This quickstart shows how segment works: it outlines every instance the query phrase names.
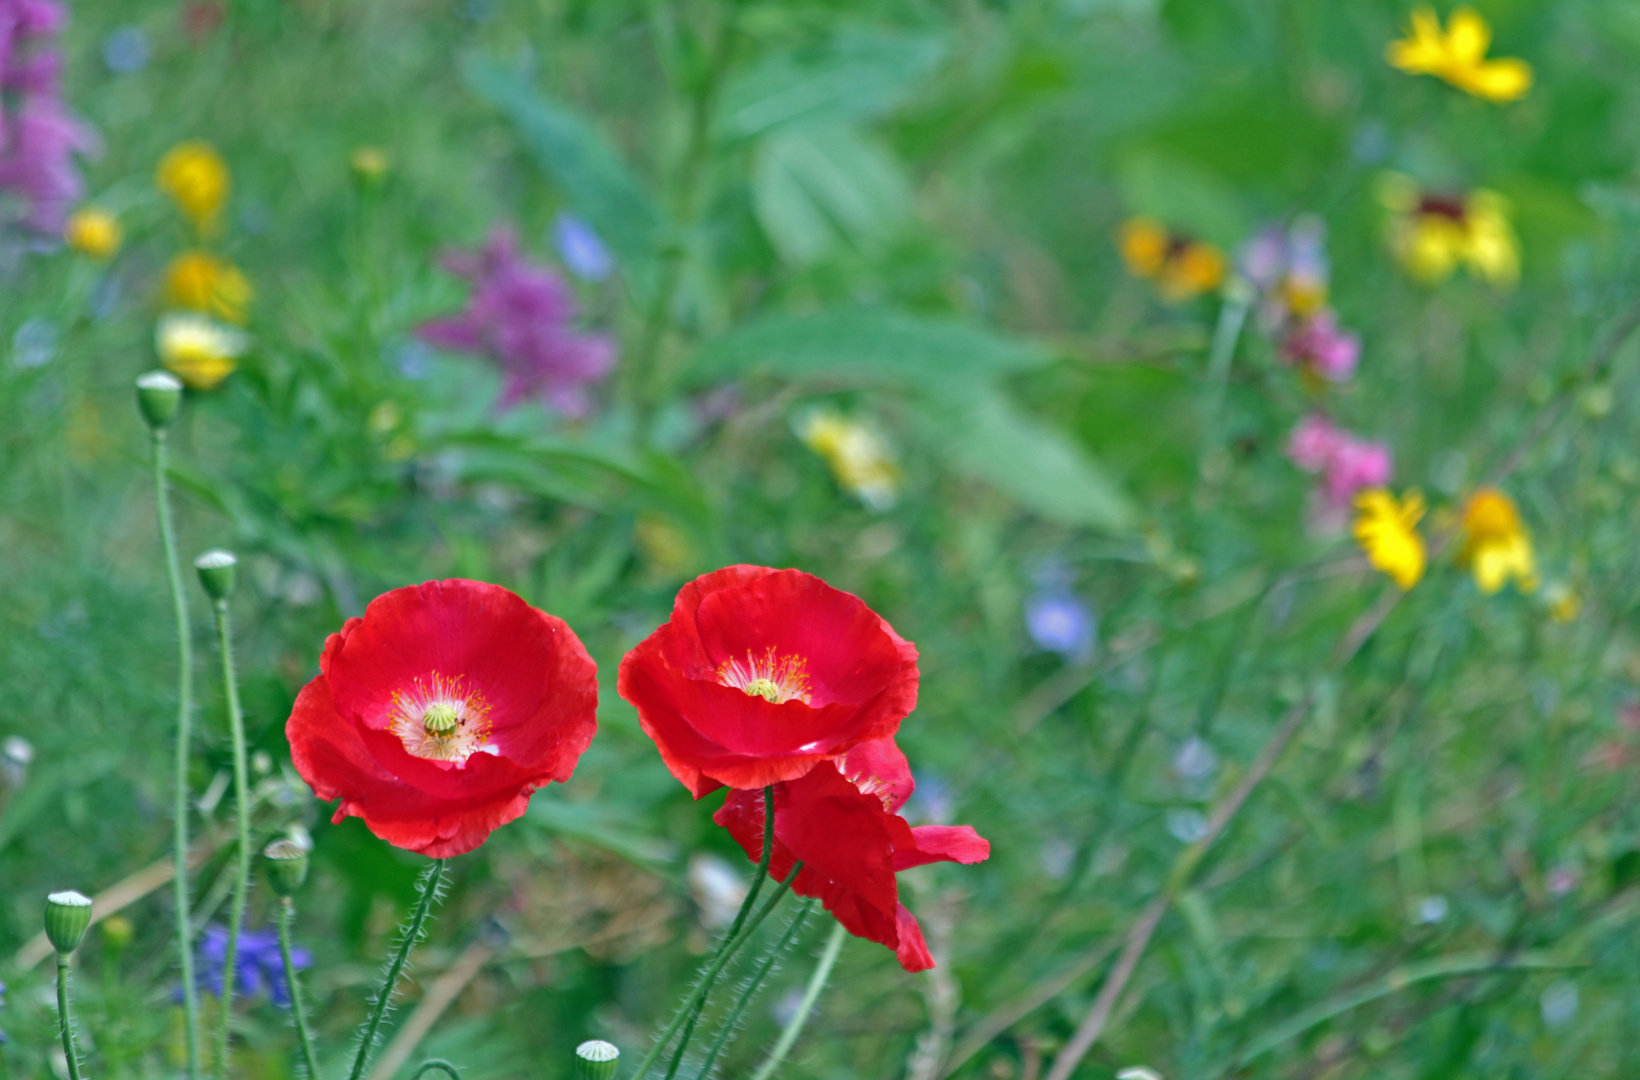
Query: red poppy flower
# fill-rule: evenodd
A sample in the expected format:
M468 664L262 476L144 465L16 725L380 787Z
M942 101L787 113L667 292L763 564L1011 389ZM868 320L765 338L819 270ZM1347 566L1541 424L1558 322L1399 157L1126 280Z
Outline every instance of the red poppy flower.
M440 859L479 847L493 829L522 815L533 790L551 781L566 781L596 731L597 671L581 642L564 622L534 608L508 590L492 584L456 579L397 589L378 597L325 642L320 673L298 696L286 728L295 767L320 799L342 799L332 821L358 815L375 835L392 844Z
M737 565L702 576L679 591L670 620L625 656L619 669L618 693L636 707L643 729L655 741L669 770L699 798L723 785L752 789L802 776L814 766L862 742L891 736L917 702L917 650L858 598L801 571Z
M775 832L769 874L783 881L798 859L805 863L791 887L801 895L819 898L850 933L892 947L905 971L922 971L934 966L915 916L898 900L896 872L937 861L977 863L988 858L991 845L969 826L910 826L897 812L913 792L914 782L907 761L891 738L861 744L836 761L820 763L803 778L774 786ZM736 789L714 816L714 821L727 828L753 862L761 859L764 827L763 793Z

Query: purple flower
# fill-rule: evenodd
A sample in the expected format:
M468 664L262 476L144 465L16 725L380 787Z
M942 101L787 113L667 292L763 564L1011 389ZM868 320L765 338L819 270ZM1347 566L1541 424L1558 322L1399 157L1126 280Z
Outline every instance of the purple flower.
M1294 322L1281 343L1281 355L1286 361L1334 382L1344 382L1353 376L1359 361L1361 346L1357 336L1341 329L1338 325L1335 313L1329 308L1323 308L1314 315Z
M70 208L81 196L83 189L75 158L96 149L93 132L73 118L60 98L61 57L51 44L66 19L63 7L54 0L0 0L0 195L9 193L22 203L22 221L28 228L48 234L60 232Z
M426 322L416 332L423 341L451 351L484 354L500 367L507 378L501 405L509 406L526 399L538 399L562 414L573 417L583 416L592 408L589 388L604 379L614 366L617 351L612 337L579 333L572 326L577 307L565 281L549 268L528 261L518 251L516 239L510 231L498 228L479 252L450 254L441 261L446 270L475 284L465 311Z
M614 266L613 258L598 235L586 221L572 214L561 212L556 219L553 232L554 242L564 263L575 276L587 281L603 281L612 273Z
M1087 606L1068 592L1050 590L1039 593L1028 601L1025 608L1026 628L1033 641L1041 648L1074 660L1086 659L1092 652L1097 632L1096 621Z
M1320 491L1328 507L1335 510L1348 507L1356 492L1366 488L1383 486L1389 482L1393 469L1393 455L1387 444L1360 439L1320 415L1311 415L1302 420L1290 437L1286 450L1288 457L1302 470L1321 475Z
M271 928L263 931L241 933L238 944L236 993L247 998L258 996L265 986L272 1004L282 1008L290 1006L289 988L285 980L276 930ZM210 993L220 997L223 993L228 931L225 927L213 924L206 928L200 947L200 981ZM298 971L309 966L312 958L305 949L292 947L292 964Z

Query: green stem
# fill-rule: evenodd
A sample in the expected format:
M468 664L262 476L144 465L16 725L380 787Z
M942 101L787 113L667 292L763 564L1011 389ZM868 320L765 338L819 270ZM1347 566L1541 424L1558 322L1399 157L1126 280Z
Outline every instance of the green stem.
M179 695L173 804L173 858L175 867L173 890L183 1002L188 1079L197 1080L199 1073L198 999L193 962L193 936L190 924L191 900L189 869L188 770L191 746L192 664L191 637L186 598L171 515L166 482L166 431L161 427L152 430L152 450L157 514L176 622L178 639Z
M57 953L57 996L63 1046L70 1080L80 1080L80 1071L74 1034L74 1029L69 990L69 977L71 954Z
M659 1055L691 1013L697 1003L703 999L710 984L742 943L750 937L784 896L804 865L798 861L778 888L747 923L739 939L725 940L701 981L691 992L672 1021L633 1073L632 1080L642 1080Z
M745 1011L779 958L786 950L816 903L815 898L809 898L804 903L781 938L764 958L730 1012L696 1075L699 1080L709 1080L712 1067L739 1026Z
M1227 291L1211 343L1204 390L1204 406L1202 422L1204 438L1202 449L1201 468L1206 472L1212 469L1211 459L1218 453L1224 443L1223 416L1226 393L1233 356L1251 301L1244 286L1234 285Z
M309 1030L296 969L293 962L290 941L294 910L291 897L281 897L278 927L280 952L295 1024L304 1061L310 1080L319 1080L320 1076L316 1055Z
M421 1064L412 1075L410 1080L419 1080L427 1072L434 1069L441 1069L454 1080L460 1080L460 1074L452 1063L443 1059L428 1059Z
M846 932L840 921L834 927L818 963L805 990L797 1011L786 1026L769 1056L753 1075L752 1080L767 1080L781 1064L805 1026L837 960Z
M441 885L446 859L436 859L418 882L419 897L399 948L390 963L374 1003L371 1013L362 1029L358 1049L348 1080L360 1080L376 1041L376 1037L411 951L420 938L426 921Z
M229 722L233 758L237 844L229 927L223 963L224 974L217 1044L217 1078L223 1080L228 1076L230 1023L237 980L237 955L249 884L251 856L249 825L250 804L245 733L233 661L227 599L217 599L213 603Z
M764 839L761 857L753 882L724 940L724 947L728 948L736 941L764 883L772 856L775 817L772 785L763 788L764 824ZM665 1080L673 1080L682 1061L684 1054L706 1005L715 976L707 978L705 989L690 1014L665 1075Z
M628 394L636 410L638 438L646 442L657 402L657 374L665 338L682 281L688 253L688 232L693 229L697 215L702 181L711 145L711 123L722 79L731 59L738 30L740 0L732 0L722 21L712 57L693 97L687 143L676 181L674 220L679 234L669 239L661 252L660 273L636 348L628 362Z

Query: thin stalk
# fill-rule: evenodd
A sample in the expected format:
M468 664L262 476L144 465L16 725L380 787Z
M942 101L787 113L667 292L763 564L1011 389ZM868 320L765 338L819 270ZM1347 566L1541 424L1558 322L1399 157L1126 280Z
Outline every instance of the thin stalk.
M249 830L250 803L245 733L233 662L228 606L226 599L218 599L213 603L229 721L234 773L237 848L229 926L223 964L224 975L217 1043L217 1080L225 1080L228 1075L230 1026L233 999L237 981L237 955L250 878L251 850Z
M81 1080L70 1000L69 986L71 954L57 953L57 996L63 1046L70 1080Z
M173 903L176 911L177 939L184 1012L188 1080L197 1080L199 1073L198 995L193 962L193 936L189 915L192 903L188 870L189 838L188 801L188 770L191 747L192 665L191 637L185 590L179 563L166 482L166 430L161 427L152 429L152 453L158 521L177 628L179 681L173 808L173 857L176 870L173 882Z
M1233 282L1223 302L1210 347L1204 392L1203 427L1204 441L1201 453L1201 470L1204 476L1213 467L1212 462L1224 443L1223 414L1228 382L1235 349L1249 309L1250 299L1245 286Z
M751 936L784 896L803 867L803 863L797 862L787 877L756 913L748 920L740 937L734 940L726 939L713 959L707 972L685 1000L675 1017L633 1073L632 1080L642 1080L673 1036L685 1022L698 1002L704 998L707 988L741 944Z
M813 1010L835 964L846 934L844 926L839 922L834 926L820 959L810 979L796 1012L786 1026L769 1056L753 1075L752 1080L767 1080L782 1063L804 1028Z
M453 1080L460 1080L460 1073L452 1063L443 1059L428 1059L421 1064L412 1075L411 1080L418 1080L429 1071L436 1069L444 1071Z
M436 859L418 883L420 894L400 947L392 959L376 997L372 1011L361 1031L359 1046L348 1080L358 1080L363 1075L380 1026L413 946L419 941L424 925L441 886L446 859Z
M773 786L765 786L763 793L764 817L764 839L761 856L752 885L725 937L724 948L735 942L763 886L771 859L774 834ZM665 1075L665 1080L673 1080L707 1002L712 986L712 979L708 978L703 993L690 1014Z
M637 414L639 439L646 440L656 404L656 380L662 350L688 257L688 236L697 216L703 177L711 146L711 124L723 78L731 60L738 31L740 0L731 0L721 24L711 59L693 97L687 142L676 180L674 206L674 222L679 234L670 239L662 250L660 276L635 349L628 364L628 392Z
M305 1066L310 1080L319 1080L320 1076L315 1052L306 1018L305 1008L290 945L292 923L294 918L294 908L291 897L281 897L278 925L279 945L293 1015Z
M781 938L765 957L730 1012L697 1073L698 1080L709 1080L711 1069L737 1029L746 1010L777 961L794 939L816 902L815 898L809 898L804 903Z

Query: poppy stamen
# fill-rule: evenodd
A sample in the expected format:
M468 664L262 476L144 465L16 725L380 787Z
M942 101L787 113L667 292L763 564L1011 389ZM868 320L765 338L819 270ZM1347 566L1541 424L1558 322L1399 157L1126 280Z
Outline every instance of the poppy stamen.
M733 658L724 662L717 671L721 684L739 689L748 695L758 697L775 704L781 704L794 699L809 705L810 699L806 659L798 656L779 656L771 646L759 657L748 651L744 660Z
M473 753L496 753L490 742L489 706L479 691L466 687L461 677L447 678L435 672L427 681L415 679L412 689L394 693L390 728L411 755L424 759L451 762L461 769Z

